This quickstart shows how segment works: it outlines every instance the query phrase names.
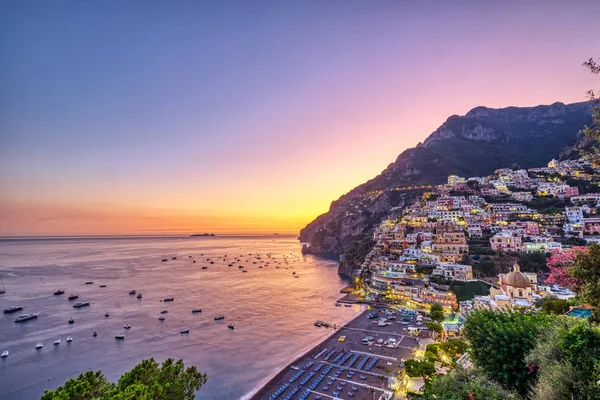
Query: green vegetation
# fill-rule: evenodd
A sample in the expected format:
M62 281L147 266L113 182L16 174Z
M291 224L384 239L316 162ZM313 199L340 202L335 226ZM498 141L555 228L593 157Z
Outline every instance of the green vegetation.
M535 306L540 308L543 313L549 314L560 315L565 314L569 310L571 305L569 301L567 300L560 299L556 296L550 295L551 296L546 296L535 301Z
M431 343L433 344L428 344L425 349L424 356L425 359L432 362L439 361L440 359L440 345L436 343Z
M427 377L431 376L435 374L435 367L433 362L429 361L419 361L412 359L410 359L405 362L405 368L406 374L410 377Z
M443 351L447 355L450 357L454 357L459 356L463 354L467 351L468 345L463 339L457 338L452 338L439 345L439 350Z
M547 271L546 263L548 254L541 252L534 252L532 253L520 253L519 256L518 263L520 267L522 272L534 272Z
M109 382L100 370L96 372L90 371L81 374L76 378L69 379L66 383L55 390L47 390L39 400L136 400L140 399L155 400L194 400L196 391L207 382L207 376L197 371L195 366L185 368L182 359L176 362L172 359L168 359L159 365L153 358L143 361L121 377L117 384Z
M371 233L368 233L355 243L346 250L343 255L344 263L348 266L353 270L358 269L365 259L367 255L371 250L375 243Z
M554 213L561 212L565 209L563 208L569 204L563 200L562 200L557 197L535 197L531 202L527 203L527 206L533 209L543 213Z
M456 294L458 301L472 300L476 295L488 295L489 293L490 285L487 284L481 281L462 282L458 281L453 281L450 285L450 291ZM492 265L493 268L493 262Z
M600 100L597 95L593 90L589 90L588 94L590 98L594 103L592 110L592 124L585 127L583 131L584 136L593 142L592 146L584 154L592 160L596 164L600 164L600 150L597 145L600 141ZM600 62L590 58L583 64L592 74L596 75L600 74Z
M535 371L529 370L524 362L527 354L534 346L538 336L550 323L550 317L540 313L527 313L519 311L499 312L487 310L476 310L470 314L465 323L464 334L471 345L471 358L489 377L508 388L524 394L536 377Z
M443 328L441 324L437 322L431 322L427 324L427 329L436 334L437 335L441 334L443 330Z
M438 323L443 321L445 317L444 318L444 313L443 308L441 305L436 303L431 305L429 315L433 322L438 322Z
M485 375L477 371L467 371L461 367L457 367L446 375L437 375L431 380L430 384L426 386L423 399L430 400L458 400L477 399L494 400L519 399L518 395L503 388L498 384L493 382Z

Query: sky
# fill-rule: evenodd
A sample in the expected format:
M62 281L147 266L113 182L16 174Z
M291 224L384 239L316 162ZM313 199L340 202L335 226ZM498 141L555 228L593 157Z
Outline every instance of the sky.
M294 233L329 208L330 202L379 173L405 149L418 144L453 114L463 115L475 106L502 107L585 101L585 92L598 83L581 65L587 58L600 56L600 37L597 24L600 2L594 1L298 1L27 1L9 0L0 2L0 235L175 234L201 232L232 233Z

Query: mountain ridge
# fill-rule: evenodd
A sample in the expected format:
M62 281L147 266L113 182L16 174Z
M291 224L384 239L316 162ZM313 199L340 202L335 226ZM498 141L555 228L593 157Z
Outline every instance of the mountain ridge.
M467 177L488 175L497 169L517 165L523 168L538 167L557 157L560 151L576 140L582 127L591 122L590 101L568 104L556 102L549 105L541 105L530 107L519 107L491 108L483 106L473 108L463 116L452 115L423 141L416 146L405 150L377 176L356 187L332 202L328 211L317 218L300 231L300 241L311 244L303 248L305 252L320 254L340 254L346 251L381 220L396 209L400 209L412 201L420 192L405 193L391 190L396 187L427 184L438 184L446 180L448 175L454 174Z

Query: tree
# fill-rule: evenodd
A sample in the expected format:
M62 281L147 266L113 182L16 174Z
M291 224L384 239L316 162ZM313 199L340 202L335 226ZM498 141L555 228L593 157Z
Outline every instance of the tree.
M441 324L436 322L431 322L427 324L427 329L437 335L441 334L443 330L443 328Z
M600 245L593 243L588 247L588 251L577 254L575 261L570 267L568 271L575 281L575 289L579 295L585 299L588 303L595 307L600 307Z
M463 339L457 338L451 338L444 343L440 344L439 349L449 356L449 357L453 357L464 354L467 351L468 345Z
M549 316L541 313L528 313L521 311L506 311L474 310L467 318L464 329L464 334L471 346L471 358L477 366L491 378L510 389L514 389L522 394L526 393L529 387L536 379L535 371L531 371L525 363L525 357L529 351L535 344L536 338L545 327L549 325L551 320Z
M573 264L579 254L588 251L587 247L575 246L570 249L562 251L553 251L547 261L547 266L550 272L547 282L557 284L564 287L571 288L575 288L577 281L572 275L569 269Z
M600 140L600 100L596 93L592 90L588 90L588 96L593 103L592 112L592 124L583 128L583 133L587 138L596 143L596 145L592 145L591 149L587 151L584 155L591 159L593 163L598 164L600 163L600 151L597 146L597 144ZM600 62L591 58L582 64L589 69L592 74L600 74Z
M428 344L425 349L424 358L430 361L434 362L439 360L440 352L440 345L439 344L431 343L433 344Z
M555 318L552 326L544 331L538 338L535 346L527 356L526 362L536 368L539 377L536 383L531 389L528 397L532 400L592 399L600 399L600 331L596 328L587 323L568 318Z
M169 358L160 365L152 358L143 361L121 377L116 385L109 382L100 371L95 372L91 371L81 374L76 378L71 378L62 386L54 390L47 390L40 400L85 400L89 399L108 400L124 400L145 399L168 400L194 400L196 391L208 381L206 375L198 372L195 366L186 368L182 360L176 362Z
M535 300L534 305L542 310L541 311L547 314L561 315L566 313L570 308L571 304L568 300L560 299L554 295L549 295Z
M445 375L436 375L431 381L430 385L426 385L423 398L426 400L455 400L478 399L493 400L520 399L517 394L504 389L498 384L492 381L483 374L478 371L470 372L459 366Z
M443 308L441 305L437 304L432 304L430 308L430 317L433 321L438 322L442 322L444 319L444 313Z
M405 368L406 374L410 377L428 377L435 374L435 367L433 362L429 361L419 361L412 359L410 359L405 362Z

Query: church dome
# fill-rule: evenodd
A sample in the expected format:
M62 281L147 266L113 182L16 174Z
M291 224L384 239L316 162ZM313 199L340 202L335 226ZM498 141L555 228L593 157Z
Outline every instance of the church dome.
M509 273L506 277L506 284L513 287L518 288L529 288L531 284L529 280L526 275L521 272L519 265L515 263L513 267L513 271Z

